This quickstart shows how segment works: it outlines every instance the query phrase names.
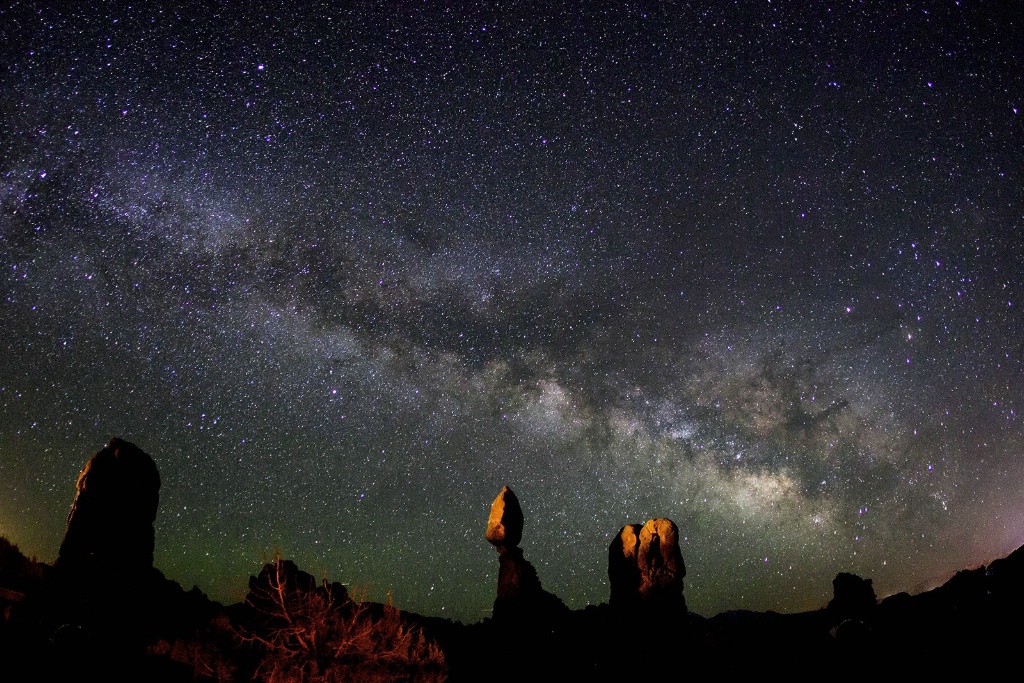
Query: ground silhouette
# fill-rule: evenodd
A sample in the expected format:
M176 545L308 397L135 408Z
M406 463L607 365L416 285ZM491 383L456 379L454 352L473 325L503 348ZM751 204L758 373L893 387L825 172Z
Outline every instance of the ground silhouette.
M961 571L939 588L913 596L905 592L877 602L870 580L841 572L833 582L834 598L819 610L794 614L731 611L708 618L688 611L683 596L684 565L675 522L663 518L624 527L609 548L610 602L573 611L541 587L540 577L518 547L523 532L524 508L508 486L497 496L480 542L490 541L500 553L494 615L473 625L403 612L393 606L353 601L341 584L320 581L285 559L277 558L251 579L246 602L225 606L212 601L195 588L188 592L152 566L153 520L157 512L159 477L154 460L131 443L113 439L84 467L58 559L53 567L26 557L12 543L0 537L0 679L54 681L97 679L111 681L332 681L337 680L412 681L629 680L640 676L678 678L700 672L719 675L763 673L840 678L886 673L943 674L952 665L970 665L977 673L1016 663L1024 603L1024 547L986 566Z

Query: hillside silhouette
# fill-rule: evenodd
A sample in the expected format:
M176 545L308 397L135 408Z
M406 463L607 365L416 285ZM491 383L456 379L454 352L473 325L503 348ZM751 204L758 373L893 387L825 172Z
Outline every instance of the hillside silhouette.
M731 611L709 618L688 611L684 595L685 564L679 548L679 529L672 520L657 518L623 527L608 548L609 602L575 611L543 588L540 577L520 547L525 512L509 486L497 493L482 538L496 547L499 571L492 616L473 625L405 612L392 605L355 600L341 583L318 580L287 559L276 558L251 578L245 602L226 606L210 600L195 587L188 592L153 566L154 528L161 479L152 458L133 444L114 438L84 466L57 560L52 566L24 556L15 545L0 537L0 657L3 680L214 681L416 681L623 680L649 676L678 678L693 673L765 673L842 678L886 672L944 672L949 665L969 664L984 671L1015 663L1024 598L1024 547L986 566L959 572L939 588L915 595L902 593L877 601L870 579L842 572L833 580L833 599L819 610L790 614Z

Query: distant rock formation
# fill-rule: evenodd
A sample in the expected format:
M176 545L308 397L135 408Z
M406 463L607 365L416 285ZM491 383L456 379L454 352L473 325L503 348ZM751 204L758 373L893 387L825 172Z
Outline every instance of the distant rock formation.
M77 479L77 493L69 514L66 531L55 566L58 570L92 574L113 571L118 574L134 574L152 569L155 533L153 527L159 500L160 477L153 459L132 443L114 437L86 465Z
M868 618L876 607L877 602L871 579L864 579L852 573L840 572L833 581L833 599L829 602L827 610L833 615L833 621L853 619L858 620L864 620Z
M672 520L665 518L649 519L644 525L634 524L624 526L609 547L609 558L610 604L614 607L629 607L643 604L686 608L683 596L683 579L685 575L685 566L679 546L678 528Z
M0 623L10 620L15 606L23 601L26 595L39 589L44 582L48 566L24 556L17 546L4 537L0 536ZM0 641L3 634L0 629Z
M1004 558L995 560L987 567L986 574L989 580L991 594L998 594L1004 602L1012 605L1014 609L1021 609L1024 605L1024 577L1024 546L1021 546Z
M496 620L521 620L527 618L535 619L547 616L564 616L569 610L560 599L544 590L534 567L527 561L518 545L521 540L524 520L523 513L517 497L509 487L505 485L491 506L486 535L487 540L496 547L499 554L499 571L497 593L492 614Z
M326 579L319 581L312 575L302 570L291 560L278 559L274 562L265 564L258 576L249 578L249 591L246 597L246 603L260 613L266 615L281 615L283 606L290 604L301 604L307 596L317 594L325 600L327 604L341 605L348 600L347 588L337 582L327 583Z

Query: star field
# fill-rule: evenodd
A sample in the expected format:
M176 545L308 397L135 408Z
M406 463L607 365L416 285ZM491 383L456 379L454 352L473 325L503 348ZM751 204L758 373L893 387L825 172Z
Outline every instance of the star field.
M15 2L0 13L0 533L44 561L54 559L81 465L115 434L151 453L163 476L155 563L170 577L227 602L241 599L247 577L273 552L411 610L476 622L493 602L498 559L484 540L487 510L503 484L514 488L525 510L524 549L546 588L575 608L607 601L607 544L624 524L667 515L681 527L688 606L705 615L736 608L794 610L823 606L839 570L871 577L880 596L1006 553L1024 542L1022 438L1024 237L1022 10L1001 3L790 3L631 3L609 10L536 4L270 4L245 11L113 4L86 11Z

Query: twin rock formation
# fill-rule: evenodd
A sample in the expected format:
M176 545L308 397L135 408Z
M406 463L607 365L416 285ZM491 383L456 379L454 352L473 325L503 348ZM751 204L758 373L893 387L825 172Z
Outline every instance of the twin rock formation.
M683 581L686 571L680 549L678 528L672 520L665 518L649 519L644 525L634 524L624 526L609 548L609 560L610 604L614 607L632 607L640 605L685 609L685 600L683 596Z
M682 592L685 567L679 546L678 528L669 518L650 519L645 525L633 524L624 526L609 547L610 606L617 609L670 609L687 610ZM548 612L563 612L567 609L559 599L543 590L534 568L523 556L523 551L518 546L522 538L524 516L518 499L510 488L505 486L492 504L485 538L498 550L500 563L497 594L493 614L496 619Z

